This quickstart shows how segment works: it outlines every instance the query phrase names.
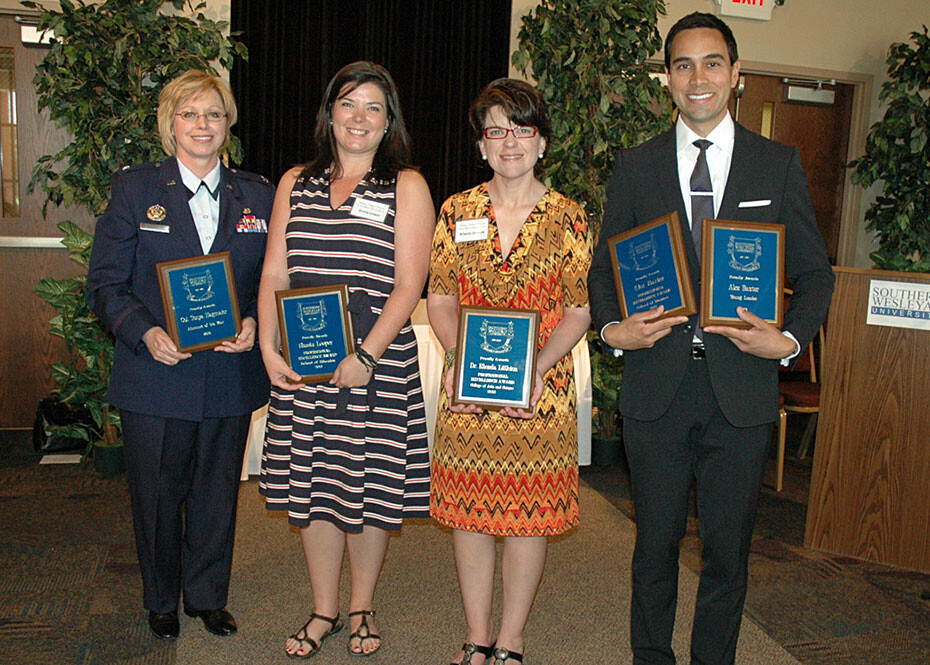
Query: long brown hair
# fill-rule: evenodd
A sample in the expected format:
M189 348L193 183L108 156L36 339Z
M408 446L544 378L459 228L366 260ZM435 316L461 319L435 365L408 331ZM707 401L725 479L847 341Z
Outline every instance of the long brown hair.
M382 91L386 104L389 124L386 132L379 145L372 164L373 177L382 180L393 180L402 169L414 168L411 162L411 140L405 127L396 86L388 71L380 65L367 61L358 61L345 66L330 80L323 97L317 116L314 136L315 156L304 167L299 178L320 177L332 166L331 178L341 176L341 166L332 129L332 109L337 100L366 83L373 83Z

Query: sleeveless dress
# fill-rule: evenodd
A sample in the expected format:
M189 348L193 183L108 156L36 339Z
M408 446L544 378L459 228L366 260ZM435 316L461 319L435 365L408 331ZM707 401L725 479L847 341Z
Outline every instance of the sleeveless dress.
M259 488L269 510L287 510L290 524L302 527L317 519L328 520L347 532L360 532L365 524L392 531L399 529L403 518L428 518L429 484L428 443L414 332L409 319L380 359L368 386L343 390L325 382L287 391L272 386L262 459ZM383 306L394 285L394 226L396 181L374 180L369 172L339 209L330 208L328 171L322 178L298 179L291 193L291 213L286 232L287 262L291 288L348 283L356 344L361 343ZM352 213L356 199L377 203L359 214Z
M479 415L453 413L448 407L445 391L441 389L432 462L431 515L441 524L455 529L505 536L545 536L563 533L578 524L577 418L572 356L569 352L544 376L544 388L533 419L510 418L489 410ZM592 250L585 213L577 203L549 189L525 221L508 256L504 259L493 208L485 184L449 197L440 211L432 248L429 292L457 296L461 305L540 310L539 349L543 347L561 319L564 307L588 307L587 277ZM488 219L488 238L467 242L455 242L455 227L458 220Z

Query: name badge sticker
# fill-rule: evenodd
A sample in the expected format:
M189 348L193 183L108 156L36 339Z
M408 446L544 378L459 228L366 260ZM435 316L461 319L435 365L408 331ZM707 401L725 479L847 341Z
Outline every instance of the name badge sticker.
M489 232L489 222L488 218L458 220L455 225L455 243L468 242L487 239Z
M362 198L356 198L351 209L351 214L362 219L378 222L384 221L390 209L390 204L373 201Z

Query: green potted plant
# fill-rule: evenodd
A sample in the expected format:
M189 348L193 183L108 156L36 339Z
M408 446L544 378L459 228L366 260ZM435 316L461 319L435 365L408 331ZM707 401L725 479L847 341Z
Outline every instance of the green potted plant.
M247 57L245 45L223 34L229 23L207 19L201 11L207 5L186 0L104 0L96 4L79 0L61 0L58 10L27 0L22 5L40 12L38 29L52 34L51 48L34 75L39 111L47 110L52 121L69 133L73 140L56 153L41 156L34 167L28 189L40 188L46 196L43 214L49 205L84 205L95 218L101 214L108 203L111 175L122 166L164 158L155 118L159 94L164 85L188 69L197 68L215 73L211 62L230 69L235 55ZM119 413L104 400L113 358L113 339L85 304L86 274L93 236L69 220L58 224L71 257L86 271L70 279L43 278L33 291L59 311L50 322L50 332L64 339L71 354L68 361L50 366L62 403L85 408L92 414L93 425L79 423L63 427L59 433L88 440L88 451L106 474L120 469L122 451ZM242 148L234 138L230 145L230 159L239 163ZM116 458L115 466L104 466L111 456Z
M55 428L57 434L82 439L88 443L86 454L90 453L93 445L95 466L107 476L122 471L122 458L119 413L105 401L105 396L113 354L113 341L94 314L88 308L85 298L86 273L67 279L42 279L33 291L56 309L59 314L50 320L50 332L64 340L69 352L68 362L55 362L51 366L52 375L58 385L58 399L71 407L84 407L91 415L93 423L79 422ZM63 221L57 225L64 234L63 242L68 249L70 258L86 269L89 261L92 237L71 221Z
M596 240L601 224L607 184L618 149L636 146L669 127L671 106L667 91L650 72L646 62L662 48L662 38L658 30L658 17L665 14L665 0L587 0L581 7L577 0L542 0L524 19L518 35L520 46L511 59L515 67L526 75L532 75L548 106L552 129L544 163L546 184L585 206L591 232ZM619 454L618 396L622 377L622 359L605 358L597 341L589 342L595 415L594 431L606 440L604 461ZM592 444L592 456L598 458L601 445L597 436ZM597 334L592 331L588 339L597 340Z
M883 118L872 126L867 138L865 155L853 161L852 182L867 188L881 179L883 190L865 213L866 229L876 232L880 248L871 254L876 269L930 273L930 136L930 36L925 24L922 32L911 32L910 43L895 43L890 46L887 60L888 80L883 83L879 98L888 105Z
M646 62L662 48L662 39L657 27L659 14L665 15L665 0L587 0L581 8L576 0L543 0L524 18L518 36L520 46L511 58L514 66L526 75L533 77L548 106L553 134L547 146L545 162L545 183L584 205L592 231L597 234L603 209L606 186L618 149L638 145L669 127L671 109L666 89L650 72Z

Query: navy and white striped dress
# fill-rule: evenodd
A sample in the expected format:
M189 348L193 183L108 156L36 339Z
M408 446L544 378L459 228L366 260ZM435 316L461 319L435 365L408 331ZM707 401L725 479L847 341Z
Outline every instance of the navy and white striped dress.
M428 518L429 488L428 443L414 332L409 319L381 358L367 387L340 389L325 382L305 386L293 392L272 387L259 486L268 509L288 511L289 523L303 527L318 519L330 521L347 532L359 532L365 524L389 530L400 529L402 518ZM292 288L348 283L351 303L365 302L371 309L355 319L358 344L368 332L359 330L358 322L378 316L394 285L394 226L396 181L378 181L366 175L341 207L330 208L328 173L322 178L298 179L291 194L291 213L286 233L288 271ZM353 216L353 205L358 197L390 206L382 222Z

